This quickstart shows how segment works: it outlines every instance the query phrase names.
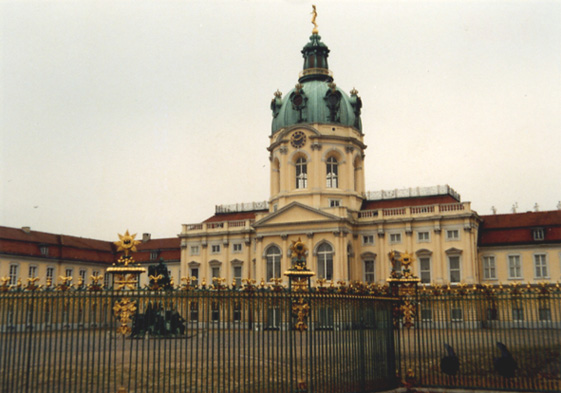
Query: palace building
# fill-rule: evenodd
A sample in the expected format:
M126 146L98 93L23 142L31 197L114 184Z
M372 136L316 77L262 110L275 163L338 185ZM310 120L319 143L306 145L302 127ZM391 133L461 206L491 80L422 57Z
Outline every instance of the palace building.
M374 193L365 191L364 163L366 146L360 117L362 102L355 88L348 94L337 85L328 64L329 50L315 30L302 51L304 65L294 88L284 95L277 90L271 103L273 120L268 149L270 164L270 198L268 202L218 206L214 215L201 223L183 225L181 233L181 270L187 274L209 282L216 276L236 282L245 277L267 282L281 277L290 266L289 244L298 239L305 241L309 250L308 267L316 273L316 279L375 282L384 283L390 274L389 251L411 252L417 260L414 269L422 283L443 284L493 282L512 279L529 281L557 279L561 276L561 212L550 212L487 216L480 216L449 186L386 191ZM520 242L510 238L515 232L520 236Z
M276 279L287 281L283 274L290 266L290 243L301 238L309 249L308 266L316 274L314 280L357 280L374 283L385 283L390 274L389 252L394 251L411 253L417 259L412 268L423 284L496 283L517 280L525 282L558 281L561 277L561 211L535 212L480 216L449 185L376 192L366 192L364 165L366 147L361 119L362 100L355 89L347 93L337 85L328 64L329 50L315 29L302 51L304 65L294 87L284 95L279 90L275 93L270 106L273 118L268 149L270 164L270 199L264 202L217 206L214 215L200 223L183 225L178 238L152 239L146 233L134 256L141 264L153 264L163 258L176 284L185 276L210 284L216 276L239 284L244 277L266 282ZM15 285L27 278L39 277L44 284L61 276L72 277L75 282L89 282L89 277L104 274L106 268L117 261L119 255L111 242L33 231L29 228L0 227L0 276ZM148 282L143 276L141 286Z

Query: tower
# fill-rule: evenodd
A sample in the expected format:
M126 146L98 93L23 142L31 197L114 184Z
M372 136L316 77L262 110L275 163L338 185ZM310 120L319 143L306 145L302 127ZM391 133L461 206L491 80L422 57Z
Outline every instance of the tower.
M297 84L283 97L281 92L277 91L271 103L271 108L273 117L269 148L271 167L271 182L270 203L271 211L275 211L293 202L298 202L317 209L322 209L341 206L353 211L359 210L365 195L363 164L365 146L363 142L363 136L360 115L362 103L357 91L353 89L349 96L335 84L333 75L328 66L329 49L322 41L315 28L309 41L302 50L304 62Z

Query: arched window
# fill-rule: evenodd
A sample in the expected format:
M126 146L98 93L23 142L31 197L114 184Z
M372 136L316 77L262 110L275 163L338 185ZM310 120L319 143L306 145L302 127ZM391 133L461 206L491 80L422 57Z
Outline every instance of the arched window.
M297 159L296 164L296 188L299 189L307 188L307 163L305 157L301 157Z
M333 249L328 243L324 243L319 246L317 250L318 270L318 278L323 278L329 280L333 280Z
M337 161L335 157L329 157L327 161L326 172L327 188L337 188L338 186L338 165Z
M272 278L281 278L281 253L280 249L276 246L270 246L266 252L266 265L267 269L266 273L267 281L270 282Z

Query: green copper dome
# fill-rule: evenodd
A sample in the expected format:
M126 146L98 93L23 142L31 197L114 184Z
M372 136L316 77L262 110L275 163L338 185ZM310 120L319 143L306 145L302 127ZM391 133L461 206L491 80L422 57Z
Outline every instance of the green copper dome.
M354 127L361 131L360 111L362 104L356 90L351 91L350 97L333 83L333 77L331 72L328 68L327 58L329 53L328 47L321 41L321 37L317 34L312 34L310 41L303 47L304 66L297 85L283 98L281 93L277 91L271 103L271 107L273 114L272 133L280 129L298 124L317 123L350 126Z

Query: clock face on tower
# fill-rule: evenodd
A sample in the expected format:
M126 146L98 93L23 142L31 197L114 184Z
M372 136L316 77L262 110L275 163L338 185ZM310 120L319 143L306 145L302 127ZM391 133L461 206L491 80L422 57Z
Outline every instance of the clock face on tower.
M306 142L306 135L301 131L295 131L291 136L291 145L295 148L300 148L304 146Z

